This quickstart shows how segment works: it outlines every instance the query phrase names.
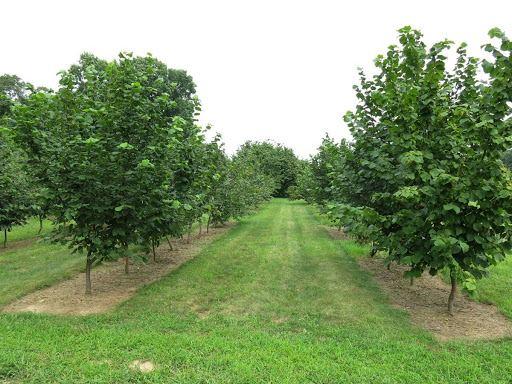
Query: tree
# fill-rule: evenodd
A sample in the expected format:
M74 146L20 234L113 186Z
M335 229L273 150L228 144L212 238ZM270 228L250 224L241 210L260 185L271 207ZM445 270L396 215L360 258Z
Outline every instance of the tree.
M241 146L235 155L235 158L241 158L259 168L264 174L273 178L275 182L275 190L273 194L276 197L286 197L286 191L290 186L295 184L298 171L298 160L292 150L279 144L275 144L268 142L256 142L248 141Z
M347 191L343 190L344 166L346 160L347 154L350 150L348 142L343 139L337 144L333 139L326 135L323 140L321 145L318 149L317 154L312 157L310 163L310 167L313 187L310 192L311 196L310 198L318 204L324 206L335 201L339 201L343 199Z
M6 247L7 241L7 234L13 226L23 224L31 212L30 183L25 167L25 160L21 151L15 145L10 130L2 126L0 120L0 158L2 162L0 176L0 229L3 233L4 237L3 246Z
M354 138L353 153L346 164L348 176L345 181L349 189L359 194L349 198L349 203L366 211L365 220L374 227L373 240L377 248L388 252L388 262L395 261L409 266L408 276L417 277L427 270L433 275L446 268L450 271L452 289L447 306L451 314L458 276L463 276L467 284L485 274L488 267L502 260L510 248L512 221L512 180L501 160L502 154L510 145L512 131L509 102L512 94L512 63L510 56L512 44L498 29L492 29L489 36L501 39L500 48L486 44L485 49L494 55L493 61L483 61L483 69L491 77L488 83L477 80L478 60L467 55L465 43L457 49L458 58L453 72L446 69L446 52L453 44L449 41L442 41L427 49L420 32L404 26L399 32L400 46L391 46L385 55L378 56L375 62L378 73L369 80L361 70L359 84L356 88L358 103L356 110L345 117Z
M18 76L14 75L5 74L0 76L0 118L10 113L11 109L15 103L19 102L26 98L33 89L32 85L21 80Z
M61 73L60 87L55 94L39 93L31 96L25 104L14 109L20 139L26 138L26 149L32 161L44 163L48 169L41 177L51 199L51 213L56 226L54 238L69 245L73 251L86 251L86 293L91 293L90 275L93 264L109 258L127 254L129 244L152 244L162 234L160 230L171 207L175 205L169 196L174 150L181 145L180 139L184 132L183 121L192 121L194 112L198 106L192 80L181 71L171 70L153 57L134 57L130 54L120 54L119 61L107 62L85 53L78 64Z

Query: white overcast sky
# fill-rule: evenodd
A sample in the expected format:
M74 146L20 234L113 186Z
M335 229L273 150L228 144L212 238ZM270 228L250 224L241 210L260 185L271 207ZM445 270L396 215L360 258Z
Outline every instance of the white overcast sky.
M117 1L97 0L40 1L8 0L0 2L1 37L0 46L0 73L13 73L34 84L55 87L57 83L57 72L76 62L81 52L88 51L102 58L112 59L121 51L131 51L137 54L151 53L171 67L185 69L193 76L203 108L200 120L202 124L211 123L216 131L221 132L229 153L246 140L274 140L293 148L300 157L307 157L314 152L326 132L336 138L349 137L349 132L342 120L343 113L354 107L355 101L352 85L357 82L357 67L371 68L374 57L396 41L396 30L403 25L410 25L421 30L429 43L445 38L469 44L473 53L480 53L480 45L487 42L487 31L494 26L502 28L512 37L512 1L399 0L359 1L265 1L196 1Z

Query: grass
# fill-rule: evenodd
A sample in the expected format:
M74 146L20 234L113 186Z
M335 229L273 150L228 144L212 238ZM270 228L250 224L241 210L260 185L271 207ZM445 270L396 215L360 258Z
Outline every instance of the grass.
M8 232L8 247L19 241L33 239L37 237L39 229L39 218L31 218L25 225L13 227L11 231ZM42 237L50 233L51 227L51 222L47 220L44 220L41 235ZM2 244L3 246L3 232L1 235ZM0 249L1 252L1 246Z
M7 248L3 249L0 245L0 305L5 304L27 293L54 283L79 272L83 265L83 258L79 255L72 255L67 247L46 242L41 238L50 233L51 227L50 221L45 221L40 236L37 235L39 228L39 219L30 219L26 225L15 227L9 232Z
M26 314L0 314L0 381L30 383L350 383L509 383L512 376L512 340L439 343L426 332L411 325L406 314L391 307L370 276L359 268L355 259L367 249L349 241L331 239L317 219L312 208L300 202L275 199L259 212L204 248L198 256L158 282L142 289L138 294L111 313L84 317L72 317ZM157 368L151 373L135 372L128 367L135 359L152 361Z
M0 244L0 307L26 294L38 289L43 288L70 277L84 269L85 260L82 254L74 254L65 246L51 243L45 240L45 236L49 235L51 228L51 222L46 219L43 223L43 229L38 236L39 222L38 218L32 218L25 225L14 227L8 234L8 242L5 250ZM141 253L143 248L135 246L130 248L130 252ZM195 233L199 227L199 223L194 223L191 230ZM207 221L207 216L201 218L204 231Z
M512 319L512 256L509 255L504 261L490 269L489 276L477 282L476 298L481 301L496 304L501 311L507 316Z
M472 299L486 303L495 304L503 314L512 319L512 253L506 259L495 266L489 269L489 274L487 277L477 281L477 286L476 290L472 295ZM352 239L348 239L340 243L340 248L346 253L357 256L357 255L364 256L368 255L370 250L368 246L363 247ZM332 223L326 215L317 211L316 216L319 223L332 228ZM445 282L449 284L449 270L441 272L441 277Z

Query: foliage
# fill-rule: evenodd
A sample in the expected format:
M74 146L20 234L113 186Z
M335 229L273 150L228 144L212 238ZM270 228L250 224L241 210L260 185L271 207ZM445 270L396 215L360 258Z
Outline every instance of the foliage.
M14 142L10 130L2 126L0 120L0 157L1 161L0 180L0 229L4 234L4 246L6 245L7 239L7 233L15 225L23 224L31 212L31 200L30 181L24 165L24 160L22 152L17 147Z
M344 189L344 177L346 156L350 149L348 142L344 139L337 143L327 135L323 140L316 155L312 157L310 165L311 171L313 188L311 191L311 198L316 204L325 205L331 202L338 201L342 201L347 193Z
M266 175L273 178L275 183L275 189L273 195L276 197L285 197L289 187L295 184L297 176L299 163L298 159L290 148L285 147L280 144L274 144L270 142L256 142L248 141L239 148L234 158L239 158L246 162L248 162L258 169Z
M502 157L502 160L505 165L510 169L512 170L512 149L507 149L509 150L505 151Z
M361 70L359 85L355 87L359 102L355 111L347 114L346 119L354 139L352 155L347 163L347 187L360 195L349 199L352 204L372 211L378 228L373 239L378 249L386 250L391 260L410 266L409 276L419 276L426 268L432 275L445 268L466 272L477 279L483 276L487 268L503 259L510 246L512 205L512 182L509 171L502 166L501 155L510 144L511 131L509 101L512 94L510 53L512 45L500 31L492 30L490 35L501 39L500 49L488 44L485 48L496 58L492 62L484 61L483 68L490 77L490 82L484 83L477 79L478 59L468 56L464 43L457 50L458 57L454 71L447 71L445 53L453 44L448 41L438 42L428 49L422 41L420 32L405 27L400 30L400 46L391 46L385 55L378 56L375 62L378 73L369 80Z
M223 151L219 136L206 143L203 129L195 123L195 117L200 108L192 79L184 71L170 69L151 56L134 57L130 54L121 54L118 61L107 62L89 54L82 54L79 63L60 73L60 86L56 92L42 90L31 95L12 110L17 142L24 147L36 186L39 218L48 214L55 223L53 239L67 244L75 251L86 251L86 292L90 292L90 271L93 264L111 258L140 256L126 251L131 244L142 245L149 254L166 236L181 236L206 214L213 223L222 223L233 217L240 217L271 196L274 186L273 178L265 174L253 156L245 156L235 161L230 160Z
M155 241L155 233L160 236L162 223L173 205L169 198L169 193L174 150L181 145L180 138L187 134L196 135L196 129L188 130L192 117L189 112L194 111L197 102L192 96L194 90L192 80L179 84L175 83L174 72L152 57L133 57L128 54L121 54L119 60L108 63L85 53L78 64L61 73L60 88L55 94L37 93L15 110L18 134L33 162L40 162L46 166L45 172L39 175L52 200L51 213L56 225L56 239L67 243L76 251L86 250L87 254L87 266L126 251L128 245L138 243L147 244ZM189 113L185 118L179 117L178 113Z
M33 90L32 85L21 80L18 76L14 75L5 74L0 76L0 118L1 118L9 114L12 108L16 103L21 101L27 97L31 90Z
M309 160L299 160L297 176L296 180L296 184L289 187L287 193L289 198L295 200L302 199L310 203L314 202L314 196L313 192L316 187L313 177L311 168L311 164Z

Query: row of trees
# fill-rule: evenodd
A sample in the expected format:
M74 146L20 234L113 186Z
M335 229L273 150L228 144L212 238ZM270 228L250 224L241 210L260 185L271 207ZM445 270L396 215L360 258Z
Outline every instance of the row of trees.
M329 138L325 139L317 154L299 176L298 189L305 198L325 206L335 221L356 235L374 243L372 252L383 251L389 264L393 261L409 266L408 277L419 277L426 270L433 275L445 270L449 272L452 288L447 307L451 314L458 279L469 289L474 288L474 281L486 274L487 268L503 259L511 246L512 224L512 177L502 160L504 152L511 147L512 131L511 109L512 93L512 42L498 29L491 30L489 36L499 43L486 44L484 48L489 57L483 60L468 56L465 43L456 48L457 59L453 71L447 67L447 53L454 44L450 41L441 41L427 48L419 31L406 27L399 30L399 44L390 46L386 54L375 58L376 74L370 77L360 70L360 83L355 88L358 101L356 110L345 115L354 141L337 143ZM487 75L483 80L480 69Z
M79 63L60 73L58 90L30 90L21 96L2 92L6 106L0 130L0 150L3 166L0 182L0 225L6 234L11 227L22 223L30 214L49 218L54 222L53 240L67 244L75 251L86 253L86 294L91 292L91 269L95 263L122 256L129 257L128 247L135 245L142 246L150 253L164 238L183 236L195 223L208 214L208 227L245 214L270 197L276 189L274 180L240 155L230 159L225 153L219 136L207 142L202 128L194 122L200 108L192 78L185 71L170 69L152 56L134 57L130 54L120 54L118 60L108 62L89 54L82 54Z

